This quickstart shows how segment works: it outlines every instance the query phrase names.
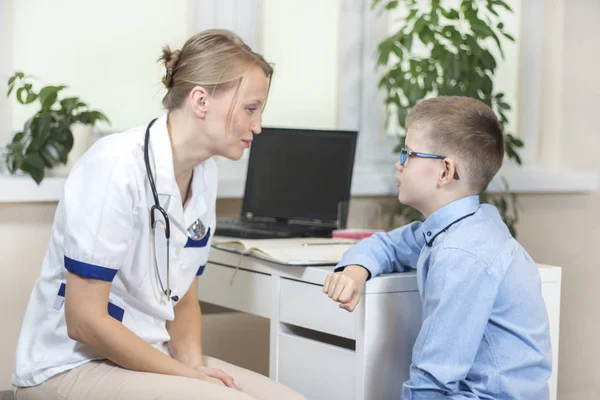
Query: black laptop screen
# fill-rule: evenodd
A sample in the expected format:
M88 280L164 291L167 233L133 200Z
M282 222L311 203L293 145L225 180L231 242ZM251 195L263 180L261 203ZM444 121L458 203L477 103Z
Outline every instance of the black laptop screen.
M320 220L324 222L335 222L338 218L338 203L347 203L349 199L357 135L356 131L336 131L272 128L263 128L262 133L254 138L250 152L242 215L250 213L255 217L269 217L299 220Z

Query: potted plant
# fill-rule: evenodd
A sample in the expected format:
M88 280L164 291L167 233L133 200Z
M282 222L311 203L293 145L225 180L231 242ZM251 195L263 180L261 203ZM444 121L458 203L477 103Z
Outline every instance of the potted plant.
M91 110L86 103L82 102L79 97L66 97L59 100L59 95L68 86L45 86L37 92L33 89L32 79L21 72L16 72L8 81L7 98L13 93L20 104L26 105L38 102L39 108L32 117L27 120L22 130L17 132L6 147L4 156L8 171L13 174L20 170L28 174L39 184L43 180L47 170L67 163L69 154L73 148L74 144L73 127L79 123L93 128L98 122L110 123L108 118L101 112L97 110Z
M509 5L500 0L462 0L454 7L442 4L441 0L424 1L412 0L399 1L381 0L372 0L372 8L380 6L384 10L392 10L402 6L405 13L400 29L378 44L377 66L385 70L378 87L386 93L387 123L400 128L399 142L394 152L399 152L404 145L405 136L405 119L408 111L424 98L435 96L449 95L468 96L478 99L494 109L505 127L508 120L505 112L512 108L505 100L503 92L494 87L493 78L497 65L496 59L490 50L494 46L504 58L500 36L514 42L513 37L505 31L503 23L500 19L499 9L513 12ZM505 180L505 193L482 193L480 201L492 203L498 208L511 233L515 236L518 213L515 194L510 192ZM508 158L521 165L518 149L523 147L523 142L505 130L505 147ZM390 224L400 215L408 222L424 218L415 210L399 203L391 217ZM418 45L419 51L414 51Z

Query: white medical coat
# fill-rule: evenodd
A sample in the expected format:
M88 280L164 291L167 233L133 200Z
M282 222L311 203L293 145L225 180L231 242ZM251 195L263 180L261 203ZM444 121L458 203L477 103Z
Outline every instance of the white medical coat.
M66 273L70 271L84 277L112 282L107 309L110 315L151 345L167 354L170 337L166 329L166 321L174 319L174 302L163 300L154 269L154 254L151 244L149 209L154 203L146 172L143 154L146 125L125 132L110 135L97 141L75 166L69 176L56 212L50 240L40 273L32 292L21 329L12 381L15 386L34 386L57 374L102 357L87 346L68 337L64 309ZM150 130L150 160L161 206L168 212L171 221L170 268L170 284L173 295L183 297L196 276L201 274L207 262L211 236L215 228L215 207L217 187L217 170L214 160L208 159L194 169L190 199L184 211L180 192L175 180L172 155L165 114L157 120ZM158 265L162 281L166 285L166 243L162 229L158 229L156 243ZM200 217L209 232L203 239L196 241L189 239L184 230Z

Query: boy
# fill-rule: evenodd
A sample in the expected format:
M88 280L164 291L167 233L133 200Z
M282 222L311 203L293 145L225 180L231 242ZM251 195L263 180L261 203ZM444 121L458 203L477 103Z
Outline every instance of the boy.
M551 350L547 315L541 292L541 282L535 263L511 235L495 207L479 203L479 195L487 186L502 165L504 154L504 137L500 123L491 108L476 100L465 97L441 97L423 101L411 110L406 119L407 132L405 146L395 167L398 171L399 201L422 212L425 222L415 222L387 233L379 233L360 242L346 253L335 272L326 278L323 290L345 310L352 311L358 302L366 280L383 273L402 272L407 267L415 267L422 306L422 326L414 346L409 380L403 384L402 400L441 399L547 400L549 395L547 385L551 372Z

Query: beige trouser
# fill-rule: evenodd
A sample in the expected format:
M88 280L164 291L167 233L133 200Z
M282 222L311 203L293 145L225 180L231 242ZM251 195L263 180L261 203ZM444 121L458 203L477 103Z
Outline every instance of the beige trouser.
M91 361L81 366L54 376L38 386L16 389L16 400L109 400L204 400L306 400L305 397L264 376L210 357L205 357L207 367L220 368L233 378L240 391L197 379L127 370L107 361Z

